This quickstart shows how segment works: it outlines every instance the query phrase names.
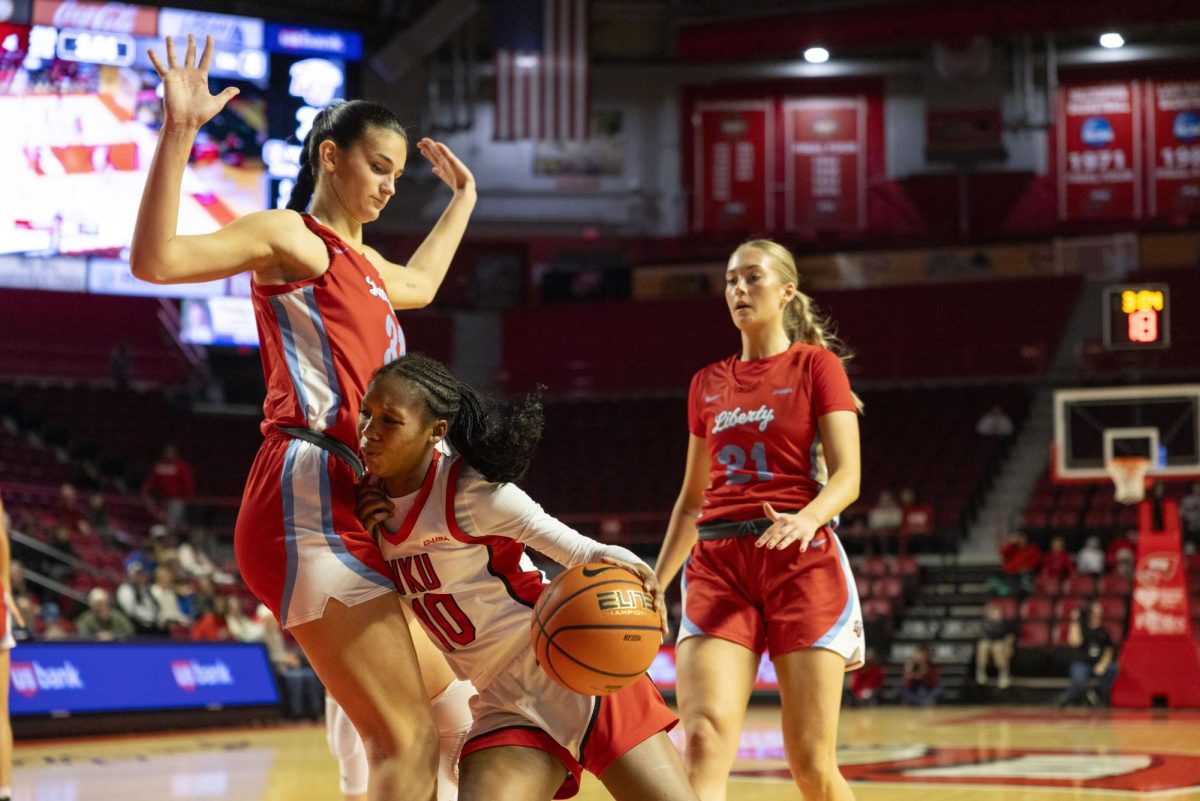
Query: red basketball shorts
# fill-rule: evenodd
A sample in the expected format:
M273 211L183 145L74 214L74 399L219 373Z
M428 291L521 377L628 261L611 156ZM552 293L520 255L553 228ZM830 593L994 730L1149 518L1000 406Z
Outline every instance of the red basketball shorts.
M683 579L683 614L678 641L697 635L712 636L739 644L758 654L767 649L772 657L805 648L826 648L844 656L849 670L862 664L865 645L859 599L847 557L836 535L827 526L820 529L804 553L794 543L782 551L755 547L757 535L765 530L765 524L745 535L697 541L686 564Z
M321 618L330 598L351 606L395 590L374 538L355 517L355 476L349 466L316 445L272 432L261 445L246 484L236 525L234 543L239 570L248 587L275 614L285 628Z
M644 676L632 685L612 695L596 697L574 693L553 682L537 665L532 649L527 649L513 659L512 663L470 702L475 722L462 749L462 757L485 749L506 746L526 747L544 751L559 759L569 773L554 798L569 798L577 794L583 769L598 776L622 755L659 732L668 731L678 722L649 678Z

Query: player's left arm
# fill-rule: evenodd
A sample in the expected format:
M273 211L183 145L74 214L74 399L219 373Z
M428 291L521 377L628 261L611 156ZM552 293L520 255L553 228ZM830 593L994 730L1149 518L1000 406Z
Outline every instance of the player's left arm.
M413 254L406 265L389 261L373 248L365 247L363 252L382 275L392 307L398 309L420 308L429 305L444 279L465 232L466 227L477 200L475 179L470 170L443 144L426 138L417 143L419 151L433 166L433 172L453 190L453 196L434 228Z
M848 411L832 411L818 418L818 426L829 472L828 481L812 501L797 513L781 513L775 510L770 503L764 503L764 515L774 522L760 537L756 544L761 547L780 549L798 541L803 552L819 530L858 498L861 478L861 460L859 448L858 412Z
M3 594L8 608L11 612L14 620L19 626L24 627L25 623L22 612L17 605L13 596L10 572L11 568L11 561L9 537L5 521L5 513L2 498L0 498L0 584L3 588Z

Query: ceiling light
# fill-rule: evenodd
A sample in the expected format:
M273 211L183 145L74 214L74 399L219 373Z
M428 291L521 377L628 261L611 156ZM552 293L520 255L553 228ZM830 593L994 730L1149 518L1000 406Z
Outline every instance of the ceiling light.
M827 62L830 56L829 51L822 47L810 47L804 51L804 57L807 62L815 64L823 63Z
M1121 34L1114 32L1109 32L1101 35L1099 39L1099 44L1103 47L1109 49L1114 49L1122 47L1125 43L1125 41Z

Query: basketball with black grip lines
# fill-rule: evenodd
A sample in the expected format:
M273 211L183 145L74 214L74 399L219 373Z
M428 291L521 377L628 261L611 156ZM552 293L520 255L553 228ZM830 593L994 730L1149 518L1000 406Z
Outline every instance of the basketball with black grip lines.
M531 638L538 665L557 683L570 690L587 695L607 695L618 691L638 680L649 668L662 643L659 612L654 609L653 596L646 592L639 577L627 569L604 563L590 563L569 569L554 578L542 593L534 608Z

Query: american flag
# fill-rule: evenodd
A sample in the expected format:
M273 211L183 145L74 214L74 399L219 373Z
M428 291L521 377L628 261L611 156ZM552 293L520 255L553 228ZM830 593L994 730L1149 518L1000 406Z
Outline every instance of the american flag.
M494 33L496 86L494 124L494 140L578 141L588 137L588 37L587 0L505 0L496 4L492 24Z

